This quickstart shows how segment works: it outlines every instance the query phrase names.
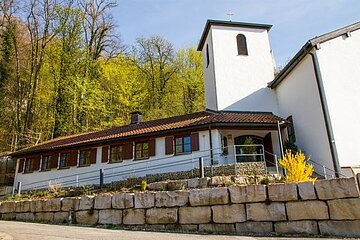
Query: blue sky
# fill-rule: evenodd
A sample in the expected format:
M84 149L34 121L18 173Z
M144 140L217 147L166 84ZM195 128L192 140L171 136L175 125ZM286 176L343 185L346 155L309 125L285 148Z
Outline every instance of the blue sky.
M154 34L163 36L174 44L175 49L197 45L207 19L228 20L227 13L234 12L233 21L265 23L274 25L270 32L270 42L278 66L285 64L302 46L308 39L336 29L360 20L360 0L118 0L118 7L113 10L113 15L124 44L129 45L133 44L138 37L142 36L146 37Z

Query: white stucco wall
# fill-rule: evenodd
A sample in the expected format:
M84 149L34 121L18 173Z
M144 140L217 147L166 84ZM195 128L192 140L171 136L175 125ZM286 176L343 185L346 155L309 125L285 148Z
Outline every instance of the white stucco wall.
M297 142L295 143L308 155L310 155L312 160L333 170L332 158L324 119L316 80L312 60L310 55L307 55L277 87L276 90L279 105L280 115L285 118L292 115L295 129ZM323 174L323 170L321 166L314 166L318 173Z
M46 171L44 172L35 171L32 173L17 173L15 178L14 185L16 188L18 182L22 182L22 190L34 188L46 188L51 180L52 185L56 183L66 186L75 186L77 176L79 180L79 185L94 184L99 184L99 175L100 169L104 169L104 183L108 183L132 177L138 177L153 173L170 172L188 170L198 166L199 161L199 157L204 157L204 166L210 165L210 150L209 131L199 131L199 150L191 153L177 156L171 155L165 155L165 137L156 138L156 148L155 152L156 156L151 157L147 160L125 160L120 163L114 163L110 164L101 162L102 154L102 146L97 148L97 163L86 167L71 167L68 169ZM214 159L216 164L222 164L224 163L220 157L221 147L221 138L218 130L213 129L212 134Z
M316 51L322 78L330 116L337 150L340 164L341 167L356 166L360 166L360 156L357 151L360 145L360 29L351 33L350 37L341 36L321 44L321 48Z
M273 90L266 87L268 82L272 80L274 76L274 69L272 55L269 42L267 29L254 29L237 27L221 26L212 26L207 37L203 50L204 63L206 67L206 44L209 43L210 53L210 66L205 71L205 87L207 107L214 107L213 99L217 99L217 110L254 111L269 111L277 113L276 97ZM248 56L238 55L236 37L239 34L244 34L247 40ZM215 87L216 93L212 91Z

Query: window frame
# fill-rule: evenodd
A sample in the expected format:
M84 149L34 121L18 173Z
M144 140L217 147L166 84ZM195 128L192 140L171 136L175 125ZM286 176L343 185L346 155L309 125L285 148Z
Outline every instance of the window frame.
M149 142L147 141L143 142L139 142L135 143L135 154L134 159L136 160L140 160L149 159ZM138 157L138 152L140 152L140 157ZM139 149L138 150L138 146L140 146L141 144L141 148ZM145 144L148 147L144 148ZM144 154L145 152L146 149L147 154Z
M237 46L238 56L247 56L249 55L248 51L247 40L245 35L240 33L236 36L236 40Z
M79 150L78 161L78 167L83 167L92 165L91 164L91 149L86 149L82 150ZM85 162L82 160L86 159L87 157L87 161ZM84 155L86 152L86 156Z
M188 154L192 153L191 136L192 135L185 135L181 136L175 136L174 139L174 151L175 155L181 155ZM189 147L189 151L185 151L185 146L187 146ZM178 144L177 141L179 139L181 139L181 144ZM181 150L179 153L178 149L178 146L181 146ZM185 143L185 138L188 138L188 143Z
M109 163L120 163L124 161L124 152L125 150L123 145L116 145L114 146L110 146L109 151ZM116 151L115 155L120 158L116 158L116 160L113 160L113 149L117 150ZM119 150L120 148L120 152Z
M66 153L61 153L60 155L58 169L66 169L70 168L70 162L71 156L70 152L64 152ZM64 162L67 164L65 165L61 164Z
M32 158L26 158L24 162L24 166L23 173L31 173L34 171L32 170L34 162Z
M290 142L295 143L296 141L296 136L293 120L292 115L291 115L286 119L290 124L286 127L287 131L288 138Z
M40 170L42 172L46 171L50 171L51 169L51 162L54 160L51 158L54 158L50 155L44 155L46 156L42 156ZM46 168L44 168L44 165L48 167Z

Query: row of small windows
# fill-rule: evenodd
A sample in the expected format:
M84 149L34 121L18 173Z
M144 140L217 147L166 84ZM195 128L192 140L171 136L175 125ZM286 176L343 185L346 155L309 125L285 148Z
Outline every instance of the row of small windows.
M236 37L236 39L238 55L248 55L247 43L245 35L241 34L238 34ZM206 48L206 67L208 67L210 63L209 47L207 43Z
M82 167L89 166L96 163L97 148L93 148L91 149L74 151L70 152L42 155L41 158L32 157L20 160L18 172L30 173L34 171L49 171L54 168L61 169L67 169L73 166ZM117 163L122 162L125 160L143 160L153 156L155 156L155 139L151 139L147 141L133 143L131 142L117 145L103 146L102 149L102 153L101 162L106 163ZM173 154L177 155L189 153L199 150L199 144L198 133L192 133L194 134L185 135L178 137L165 137L165 154L168 155Z

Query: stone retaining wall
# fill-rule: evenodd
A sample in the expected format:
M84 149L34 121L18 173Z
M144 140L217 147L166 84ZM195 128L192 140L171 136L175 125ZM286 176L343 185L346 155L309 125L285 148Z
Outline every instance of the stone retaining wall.
M2 202L0 206L1 219L53 223L74 223L88 225L104 224L117 225L135 228L158 230L165 230L195 232L213 232L235 234L247 234L251 233L264 234L278 233L285 234L315 234L360 237L360 208L359 187L354 178L341 178L343 179L322 180L316 181L314 186L312 182L281 184L235 186L171 191L153 191L133 193L125 193L57 199L10 202Z
M146 180L148 183L169 180L178 180L189 179L200 176L199 168L184 171L170 172L154 174L149 174L144 177L133 178L129 178L125 180L117 181L115 184L120 187L132 187L136 185L141 183L142 180ZM266 175L266 168L264 162L244 162L242 163L236 163L236 169L237 175L243 176ZM204 173L205 177L218 176L225 175L223 176L234 175L235 173L234 164L226 164L222 165L215 165L212 167L204 167Z

